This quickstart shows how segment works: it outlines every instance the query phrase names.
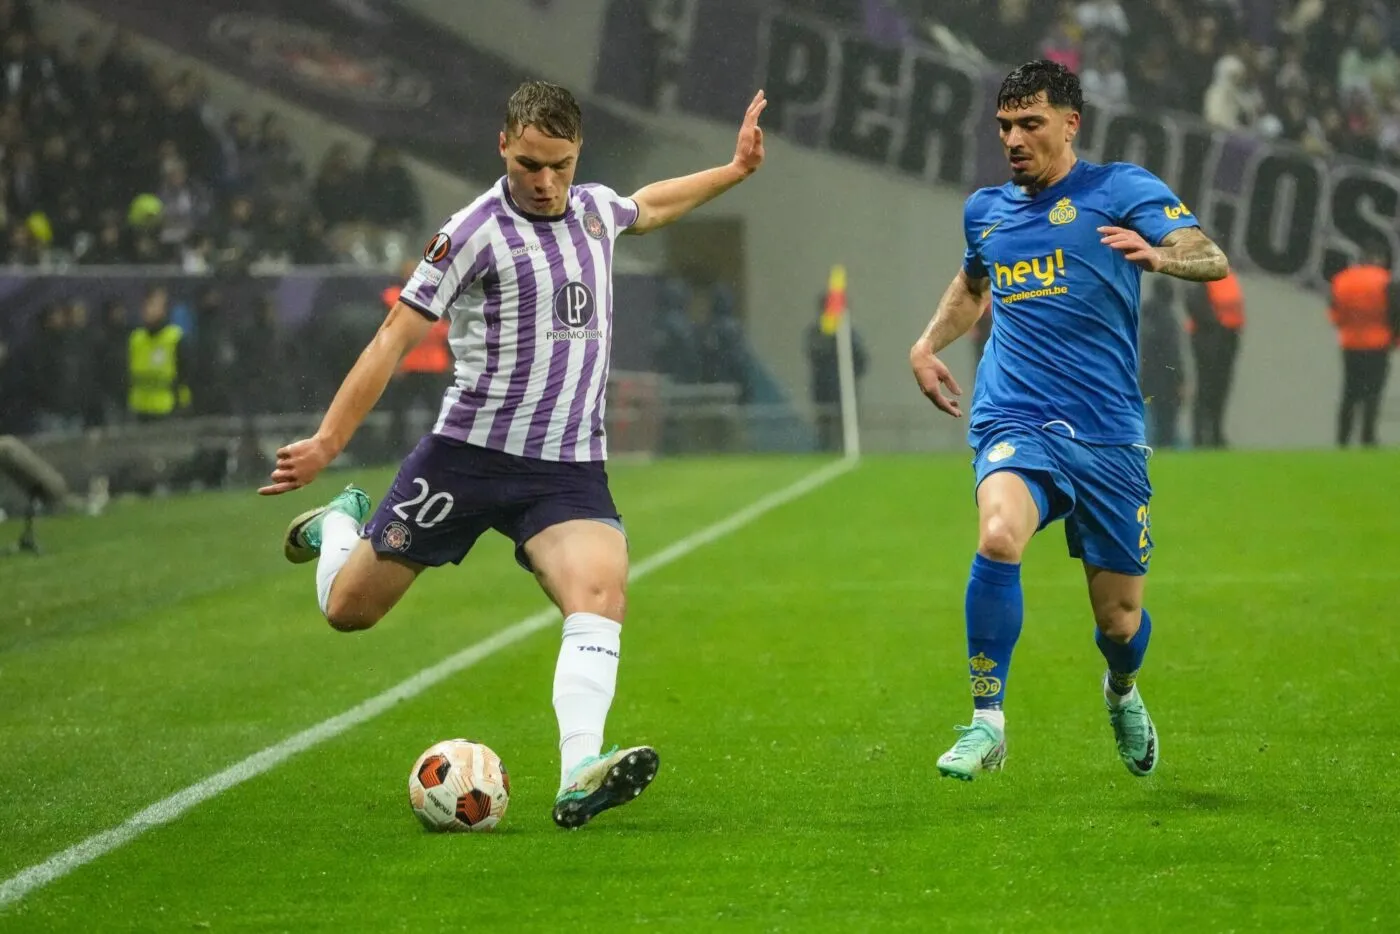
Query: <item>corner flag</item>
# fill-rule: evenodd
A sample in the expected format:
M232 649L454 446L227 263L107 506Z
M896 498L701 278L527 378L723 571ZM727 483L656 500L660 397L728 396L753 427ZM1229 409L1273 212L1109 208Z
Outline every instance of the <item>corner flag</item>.
M835 334L846 311L846 271L843 265L837 264L832 267L829 278L825 305L821 320L821 329L824 334L830 335Z

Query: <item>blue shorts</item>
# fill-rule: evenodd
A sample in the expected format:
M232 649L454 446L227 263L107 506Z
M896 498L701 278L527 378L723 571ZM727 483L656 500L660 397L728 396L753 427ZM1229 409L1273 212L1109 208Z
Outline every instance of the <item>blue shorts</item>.
M1004 470L1014 471L1025 480L1040 512L1040 529L1063 517L1069 554L1093 566L1125 574L1138 575L1146 574L1154 544L1150 528L1150 500L1152 491L1146 463L1151 451L1144 445L1097 445L1080 442L1057 432L1020 425L995 426L981 437L973 462L978 486L990 474Z
M532 570L524 550L525 543L549 526L576 519L595 519L624 530L609 489L605 468L602 462L557 462L523 457L429 434L422 439L402 464L392 486L361 533L379 553L426 566L460 563L483 533L492 528L514 541L516 561L527 570Z

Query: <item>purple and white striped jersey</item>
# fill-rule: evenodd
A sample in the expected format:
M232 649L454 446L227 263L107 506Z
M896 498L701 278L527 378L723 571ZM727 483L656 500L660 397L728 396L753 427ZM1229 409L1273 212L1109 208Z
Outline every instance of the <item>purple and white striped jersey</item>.
M522 212L510 199L505 178L450 218L426 248L424 258L403 288L400 300L433 319L449 316L449 343L455 358L455 384L446 391L434 433L460 441L521 456L554 461L597 461L606 459L604 416L612 332L612 250L615 239L638 218L636 203L601 184L571 186L566 213L560 218L543 219Z

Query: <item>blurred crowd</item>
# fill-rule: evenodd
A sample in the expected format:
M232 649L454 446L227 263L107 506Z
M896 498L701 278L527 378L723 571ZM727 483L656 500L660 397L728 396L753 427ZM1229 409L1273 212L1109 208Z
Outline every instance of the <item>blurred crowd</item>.
M658 371L680 385L728 383L737 387L740 401L746 401L751 393L750 364L747 340L737 312L734 293L726 285L698 286L679 278L668 278L662 283L653 341L652 358Z
M1013 63L1041 57L1055 60L1080 73L1087 98L1098 104L1174 110L1198 115L1216 127L1296 142L1317 155L1339 154L1392 166L1400 162L1400 6L1384 0L855 0L791 0L789 4L853 27L889 36L890 17L902 20L900 34L947 47L973 47L992 62Z
M170 264L196 273L230 264L328 264L356 261L355 240L335 236L342 228L358 226L418 233L422 212L419 193L394 147L379 145L358 165L345 144L332 146L312 177L284 120L277 113L219 112L211 105L205 76L193 69L173 71L142 58L130 36L118 33L108 41L87 32L62 45L39 29L30 0L0 0L0 265L87 264Z
M111 296L93 308L83 299L56 300L43 307L27 340L18 346L0 345L0 434L102 427L136 419L177 415L247 415L287 411L298 342L278 338L282 329L271 294L251 294L251 315L229 296L240 284L213 277L187 299L159 284L150 286L134 302ZM168 368L169 401L141 399L143 368ZM142 360L141 338L158 339L164 331L170 343Z

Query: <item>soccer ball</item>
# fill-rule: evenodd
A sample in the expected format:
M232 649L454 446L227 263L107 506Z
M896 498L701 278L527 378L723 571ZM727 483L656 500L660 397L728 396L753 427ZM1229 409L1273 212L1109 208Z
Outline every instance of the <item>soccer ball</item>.
M408 783L409 801L415 815L428 830L440 832L475 832L492 830L504 816L509 800L509 779L507 771L497 754L485 745L463 739L453 739L437 743L424 752L413 766Z

